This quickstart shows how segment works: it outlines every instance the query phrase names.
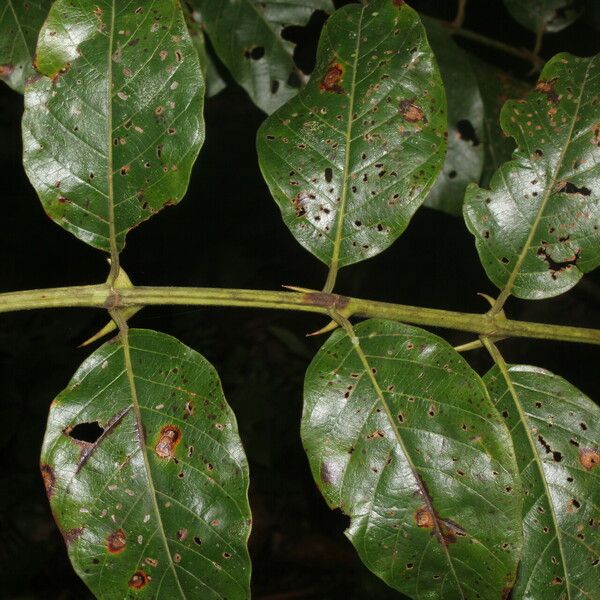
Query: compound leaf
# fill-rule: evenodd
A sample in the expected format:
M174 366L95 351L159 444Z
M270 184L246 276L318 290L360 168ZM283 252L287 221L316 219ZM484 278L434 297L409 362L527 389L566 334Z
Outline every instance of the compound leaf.
M443 164L446 145L446 104L442 81L418 15L404 3L396 0L375 0L364 6L353 4L341 8L328 19L320 39L316 69L305 89L265 121L259 130L257 140L260 167L286 224L300 243L327 265L343 266L363 260L383 251L403 232L435 181Z
M151 6L114 0L56 0L39 37L36 66L41 75L26 88L23 127L25 169L49 216L64 228L94 247L108 251L114 238L117 251L124 247L126 232L165 206L178 202L186 191L191 168L204 138L202 110L204 87L197 53L188 35L180 3L176 0L155 0Z
M525 100L507 102L501 112L501 124L504 131L516 139L517 147L512 160L501 167L492 178L489 191L470 184L467 190L464 211L467 226L474 236L481 261L490 279L507 295L511 293L520 298L537 299L558 295L573 287L585 273L600 265L600 124L599 120L600 96L600 57L579 58L566 54L558 54L546 65L534 90Z
M547 32L558 32L572 24L581 14L583 10L580 4L571 0L504 0L504 4L515 20L521 25L534 32L542 31Z
M413 598L471 598L498 599L513 586L521 544L521 491L509 433L492 404L480 378L443 339L420 329L389 321L369 320L356 325L352 336L338 329L318 352L306 373L302 425L302 438L317 485L332 508L340 508L352 519L347 534L365 564L391 586Z
M4 0L4 6L0 8L0 79L4 80L12 89L22 92L27 79L33 75L34 70L32 66L38 34L50 7L50 0Z
M524 532L524 545L517 583L513 591L513 598L535 598L541 600L561 598L600 598L599 574L600 548L600 515L597 510L600 503L600 410L593 402L565 380L545 370L528 366L511 366L495 367L483 378L497 407L502 413L511 432L522 481L524 498L523 522Z
M284 38L284 28L292 26L305 26L316 9L328 12L333 11L332 0L191 0L192 5L198 8L215 51L236 81L245 89L254 103L269 115L296 94L308 77L294 64L293 55L295 45Z
M461 215L466 187L469 182L479 182L484 164L484 149L488 142L484 130L484 107L481 93L467 54L456 45L446 28L432 19L424 18L423 22L426 28L428 39L437 60L446 92L448 107L448 150L442 171L425 201L425 205L455 215Z
M217 373L206 359L170 336L147 330L134 330L105 344L84 362L68 386L52 404L41 456L41 469L53 514L64 536L73 566L99 600L134 597L163 599L194 598L245 600L249 594L250 565L246 545L250 527L250 511L247 500L248 468L234 416L226 402Z

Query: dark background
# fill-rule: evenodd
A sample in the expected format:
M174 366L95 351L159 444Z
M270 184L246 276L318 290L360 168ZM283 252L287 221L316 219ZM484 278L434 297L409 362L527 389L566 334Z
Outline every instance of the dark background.
M299 438L303 375L322 338L304 338L304 334L325 324L324 318L305 314L225 308L188 309L162 307L145 309L132 320L132 326L153 328L173 335L204 354L219 370L227 396L238 418L241 434L250 462L252 479L250 497L255 522L251 542L255 600L400 598L362 567L342 532L348 523L338 511L329 511L314 485ZM206 286L279 289L283 283L321 289L327 269L297 244L283 224L259 172L254 144L256 130L264 116L231 80L227 89L206 104L207 137L184 201L131 232L121 262L135 284ZM2 376L0 407L0 597L14 599L86 599L92 597L71 570L63 542L52 521L38 469L38 458L49 405L91 350L76 347L105 323L108 316L99 310L64 309L0 315L0 368ZM340 293L415 305L479 312L487 308L476 292L497 293L480 266L472 238L460 220L423 208L393 247L374 259L342 270L337 288ZM20 129L22 97L0 85L0 171L2 214L0 289L4 291L103 282L108 270L104 255L73 238L46 217L22 169ZM596 382L600 348L540 341L514 340L501 343L508 361L541 365L563 376L592 397L599 398ZM587 276L573 291L559 298L540 302L509 301L506 312L515 318L600 328L600 277L597 273ZM519 46L533 46L533 35L513 22L499 1L470 2L465 27ZM583 19L561 33L546 35L542 55L547 58L562 50L585 56L600 51L599 35ZM519 77L526 78L530 67L517 59L457 38L462 46ZM297 57L303 68L311 65L323 15L315 15L307 29L294 32L300 43ZM454 18L454 1L412 1L414 8L447 20ZM491 363L483 350L466 355L473 367L483 374ZM461 333L438 331L454 344L473 339Z

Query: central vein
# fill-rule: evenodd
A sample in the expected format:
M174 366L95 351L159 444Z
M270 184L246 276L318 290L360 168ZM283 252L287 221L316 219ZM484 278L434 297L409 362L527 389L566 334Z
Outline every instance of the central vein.
M344 225L344 221L347 201L349 180L350 180L350 165L353 117L354 111L356 76L358 63L362 29L362 25L365 8L364 6L361 10L357 31L357 35L353 65L351 86L349 94L349 100L347 120L345 136L345 156L342 188L340 198L340 202L337 214L336 231L329 273L323 291L329 293L333 291L336 281L339 264L339 257Z

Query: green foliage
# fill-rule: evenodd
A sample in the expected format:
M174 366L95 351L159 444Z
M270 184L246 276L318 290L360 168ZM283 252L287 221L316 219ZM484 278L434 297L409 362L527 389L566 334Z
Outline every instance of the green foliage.
M41 458L41 470L54 516L62 532L75 569L98 598L120 600L136 592L147 598L191 597L243 599L248 597L250 567L246 544L250 527L250 511L247 500L248 468L234 416L226 402L217 373L207 360L171 337L153 331L133 330L103 345L83 363L68 386L52 403Z
M130 5L121 8L113 1L82 0L75 8L69 0L56 0L40 34L36 65L41 76L27 88L23 121L24 163L28 175L50 217L80 239L99 249L110 251L112 239L118 249L123 249L127 232L165 206L179 202L187 187L190 171L204 139L202 109L204 86L196 51L189 37L180 6L176 0L159 0L152 5L152 9Z
M500 362L484 378L494 402L504 418L512 434L524 495L523 523L524 543L518 582L512 594L517 598L600 598L596 567L600 551L597 508L600 503L600 483L596 466L600 461L597 443L600 438L600 409L577 389L563 379L545 370L527 366L505 366Z
M333 10L332 0L294 0L283 2L279 0L191 0L191 4L199 10L216 53L235 79L248 93L256 105L269 115L298 93L299 88L305 83L306 77L295 64L293 58L294 45L282 36L285 27L306 25L314 11L320 10L329 12Z
M477 591L484 598L497 598L514 583L522 538L520 483L508 431L491 403L481 379L444 340L423 330L390 321L368 320L355 326L353 335L339 330L322 346L308 369L305 382L302 436L316 483L332 508L340 508L352 518L347 534L365 564L389 584L411 597L466 598Z
M515 20L523 26L534 32L558 32L570 25L581 15L582 11L580 3L574 0L504 0L505 5Z
M111 271L106 284L1 295L0 310L46 306L93 306L107 309L119 335L92 353L51 406L40 465L50 505L76 571L98 598L206 598L244 600L250 596L248 466L235 421L214 368L205 358L164 333L128 328L126 320L155 301L300 310L327 315L332 320L319 333L336 329L315 356L306 372L301 434L315 482L331 508L339 508L351 519L347 534L364 565L393 589L419 600L466 599L599 600L599 408L568 382L540 368L507 365L495 344L507 330L541 337L542 325L506 320L502 310L509 295L535 300L563 294L600 263L600 55L582 59L562 52L547 62L533 91L523 100L528 85L467 53L456 41L456 33L507 51L503 43L431 19L424 20L402 0L372 0L345 5L327 18L318 45L315 72L309 77L298 68L288 27L309 31L314 11L334 12L331 0L155 0L151 3L110 0L55 0L43 25L49 2L5 0L0 12L0 74L14 90L25 90L24 167L50 218L83 241L110 254ZM204 137L203 99L225 89L220 63L267 116L256 134L259 166L284 221L298 242L330 268L323 293L296 287L294 292L136 287L119 264L127 232L184 195ZM488 315L476 315L367 301L334 294L337 270L385 251L405 230L422 203L452 214L463 213L487 276L501 291ZM577 18L579 5L568 0L504 1L516 20L538 34L535 53L509 48L508 53L537 65L542 32L560 30ZM484 345L496 365L482 380L456 349L435 334L393 320L396 309L414 323L453 327L480 334L467 348ZM264 390L268 366L253 380L242 369L252 357L235 346L228 357L250 402L242 409L246 429L266 421L260 411L277 410L267 396L253 404L251 390ZM302 365L311 348L285 327L265 328ZM600 331L550 326L546 338L600 342ZM261 432L265 467L269 432ZM353 325L351 317L383 316ZM403 282L401 266L388 281Z
M32 65L38 33L50 7L50 0L3 0L3 6L0 6L0 76L9 86L17 91L22 92L26 80L35 73Z
M466 53L458 47L446 29L433 19L424 19L429 42L437 60L446 92L448 104L448 150L442 171L425 202L427 206L439 209L454 215L461 215L464 195L467 184L471 182L479 182L484 164L484 149L487 141L484 131L484 107L480 88Z
M600 265L600 206L597 198L600 193L600 127L598 121L598 80L600 72L600 58L581 59L567 54L559 54L546 65L534 90L524 101L508 101L501 110L502 129L516 140L517 148L512 161L504 164L492 178L489 191L473 185L467 189L464 212L467 226L474 236L482 264L493 283L520 298L537 299L558 295L573 287L583 275Z
M375 0L365 6L351 4L337 11L326 23L319 45L316 70L306 88L263 123L258 132L257 144L261 169L287 225L300 243L327 265L342 266L358 262L382 252L404 231L414 213L422 203L440 171L445 154L446 105L442 83L419 16L405 4L397 5L389 0Z

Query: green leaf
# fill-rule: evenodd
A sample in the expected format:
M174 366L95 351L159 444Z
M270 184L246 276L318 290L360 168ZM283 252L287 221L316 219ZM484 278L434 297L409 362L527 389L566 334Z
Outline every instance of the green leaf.
M50 7L50 0L4 0L4 6L0 8L0 79L4 80L12 89L23 93L25 82L34 72L32 64L38 34Z
M524 492L524 548L513 598L533 598L540 600L563 598L600 598L599 571L600 544L598 507L600 503L600 410L593 402L565 380L545 370L528 366L513 366L501 369L497 365L484 378L497 409L501 411L512 434Z
M284 28L291 26L305 26L315 10L333 11L332 0L191 0L191 4L199 9L215 51L236 81L245 89L254 103L269 115L296 94L307 78L294 63L293 57L294 45L283 37Z
M600 57L580 58L560 53L546 65L534 90L524 101L507 101L501 112L501 124L505 133L514 137L518 146L512 161L504 164L492 178L489 191L472 185L467 189L464 212L467 226L474 236L481 261L490 279L501 289L504 297L512 293L519 298L536 299L558 295L573 287L582 276L600 265L600 125L599 121Z
M116 240L117 251L124 246L126 233L166 205L177 203L185 193L191 169L204 137L202 110L204 86L197 54L188 34L179 2L175 0L155 0L150 7L111 0L81 0L75 4L67 0L56 0L40 36L37 52L37 67L42 76L26 88L23 124L25 169L49 216L67 230L94 247L109 251L111 237Z
M358 262L382 252L403 232L435 181L443 163L446 144L446 104L441 78L419 17L408 5L391 0L375 0L364 6L353 4L343 7L330 17L324 28L319 45L316 70L306 88L263 123L258 133L257 143L260 167L285 221L299 243L328 265L342 266Z
M425 202L425 205L455 215L461 215L465 191L468 183L479 182L484 162L484 149L487 142L484 131L484 106L478 84L466 53L458 47L446 29L433 19L424 18L423 22L426 28L428 39L437 60L446 92L448 104L448 150L442 171Z
M504 0L504 4L516 21L523 26L534 32L542 31L549 32L558 32L572 24L582 14L582 9L580 5L572 0Z
M354 327L355 339L338 329L317 353L306 374L302 436L315 481L332 509L339 507L352 519L347 534L365 564L392 587L414 598L499 598L514 582L521 543L521 491L509 433L493 406L481 380L458 353L441 338L420 329L389 321L369 320Z
M492 175L502 164L510 159L515 147L515 142L513 138L504 134L500 127L500 111L505 102L509 99L519 99L525 96L530 89L529 85L494 67L480 60L473 56L469 56L469 61L477 81L483 103L484 111L483 125L485 142L484 147L485 158L479 186L485 187L489 185Z
M248 468L234 416L226 402L217 373L206 359L170 336L147 330L131 330L127 337L109 341L85 361L68 386L52 404L41 456L41 468L54 517L64 536L72 562L77 572L99 600L137 597L163 599L186 598L245 600L249 594L250 564L246 545L250 527L250 511L247 500Z
M202 19L200 14L197 10L192 12L188 11L185 15L189 33L198 53L200 63L206 86L206 97L210 98L216 95L225 88L227 84L220 75L206 47L206 37L202 27Z

